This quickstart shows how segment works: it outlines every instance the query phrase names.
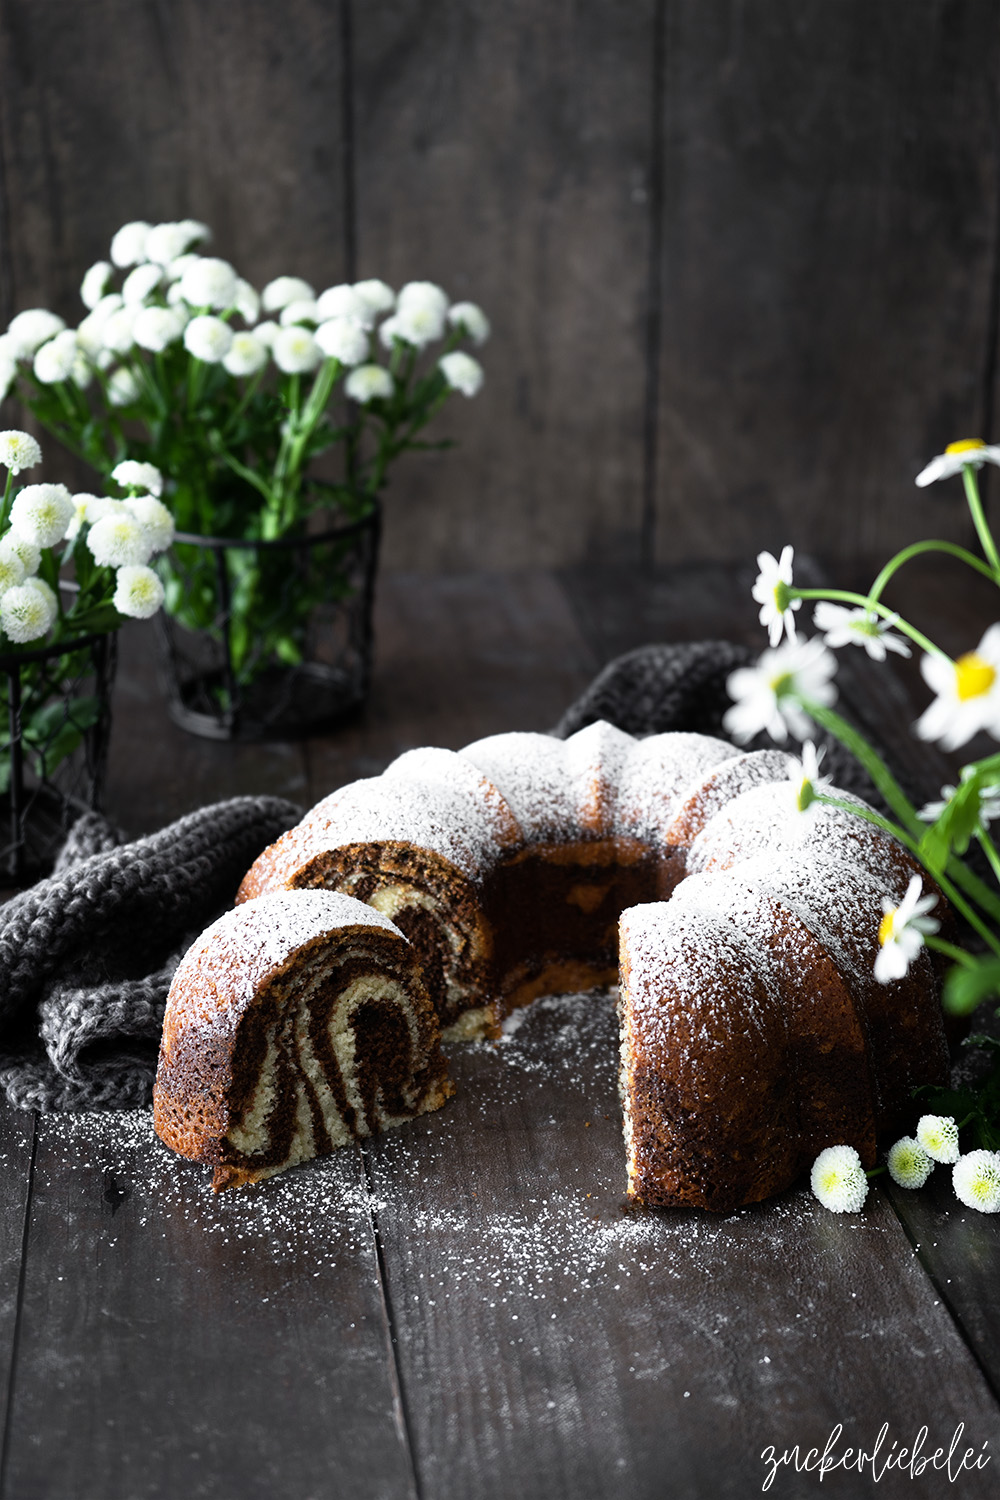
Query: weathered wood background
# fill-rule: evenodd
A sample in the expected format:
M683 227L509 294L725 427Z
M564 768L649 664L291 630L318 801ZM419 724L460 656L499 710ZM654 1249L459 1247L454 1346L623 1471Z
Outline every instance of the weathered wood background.
M352 274L431 278L485 306L497 331L486 351L488 387L475 403L455 402L447 421L460 450L405 462L393 479L386 561L426 569L647 561L738 560L787 541L846 560L922 534L964 535L959 493L915 491L913 473L950 438L993 431L997 324L1000 9L983 0L523 0L8 0L0 9L0 133L2 137L1 314L44 303L77 321L79 277L123 220L197 215L215 226L217 250L258 283L287 270L324 286Z

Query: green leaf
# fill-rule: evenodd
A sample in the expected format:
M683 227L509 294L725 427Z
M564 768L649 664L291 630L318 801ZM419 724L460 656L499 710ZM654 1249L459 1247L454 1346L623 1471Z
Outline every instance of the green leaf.
M944 1009L952 1014L961 1015L971 1013L983 1000L1000 993L1000 959L993 957L979 960L975 967L957 966L949 971L944 984L943 1001Z

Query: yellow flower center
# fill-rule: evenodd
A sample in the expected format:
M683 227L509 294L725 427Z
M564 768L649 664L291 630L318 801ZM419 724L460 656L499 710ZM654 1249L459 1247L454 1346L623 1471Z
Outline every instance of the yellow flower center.
M878 940L880 946L884 946L893 936L894 924L897 908L895 908L885 913L881 920L878 931Z
M986 445L982 439L964 439L949 443L944 451L948 454L952 454L965 452L984 448Z
M996 669L974 651L960 656L955 662L956 688L958 699L963 702L976 697L983 696L990 691L996 680Z
M777 699L779 699L792 690L794 684L793 675L788 672L778 674L769 680L769 684Z
M776 606L779 612L783 614L789 607L791 600L791 592L788 584L782 580L778 580L775 584L773 590L773 595Z
M803 812L816 800L816 794L813 786L811 782L808 778L804 778L801 783L796 799L798 811Z

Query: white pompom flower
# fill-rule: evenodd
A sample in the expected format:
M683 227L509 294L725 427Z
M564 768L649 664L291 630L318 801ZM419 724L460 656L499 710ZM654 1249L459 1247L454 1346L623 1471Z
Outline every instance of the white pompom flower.
M252 332L242 331L234 334L231 346L223 360L224 366L228 373L236 377L248 377L254 375L266 365L270 356L269 347Z
M210 364L220 363L229 351L234 337L233 331L225 321L208 314L195 316L185 329L183 339L185 347L196 358Z
M131 351L135 344L134 331L140 309L134 305L120 307L106 318L101 329L101 338L104 347L116 354L123 355Z
M357 366L367 359L369 352L369 338L364 328L354 320L344 317L335 317L321 324L315 334L316 342L327 358L336 359L344 366Z
M139 523L144 529L150 542L152 553L164 552L171 544L174 538L175 530L174 518L168 508L152 494L129 496L124 503L124 507Z
M318 298L316 304L319 323L338 318L349 318L364 326L370 326L374 320L374 311L354 285L343 283L326 289Z
M152 226L145 221L131 221L120 228L113 237L110 248L110 257L115 266L123 268L139 264L147 259L146 250L147 239Z
M0 557L0 598L10 589L23 583L26 575L23 563L14 553L9 555Z
M892 632L892 627L898 620L898 614L885 618L861 607L849 608L824 600L815 605L813 621L817 629L823 632L826 644L833 650L850 643L862 647L871 658L880 662L886 661L887 650L908 658L912 652L903 637Z
M837 1145L824 1149L815 1160L810 1176L810 1185L814 1194L823 1206L836 1213L857 1212L863 1207L868 1191L868 1179L857 1151L851 1146Z
M888 896L882 898L883 914L878 931L879 950L874 963L874 976L879 983L886 984L904 977L910 965L917 957L924 944L925 936L935 934L940 926L939 920L926 915L938 901L935 894L922 895L922 881L920 875L913 875L903 899L896 907ZM918 1127L918 1137L925 1146Z
M310 324L315 326L320 320L318 314L316 301L309 299L300 299L289 303L280 313L280 325L284 327L300 324Z
M723 718L724 727L740 743L765 730L779 742L786 740L789 731L802 741L811 733L811 721L796 697L827 707L836 700L836 689L832 681L837 665L836 659L818 637L807 641L785 642L776 649L765 651L754 668L739 668L728 677L727 690L735 701Z
M394 322L396 335L415 347L422 348L429 343L442 337L446 327L445 312L439 309L432 303L411 302L407 305L400 304L393 318L387 321Z
M147 619L155 615L162 605L164 598L164 588L162 582L154 570L145 565L124 565L118 569L112 603L119 613L132 618Z
M11 528L20 536L42 548L54 546L64 538L74 513L73 497L64 484L37 484L24 487L15 497L10 513Z
M759 571L751 592L753 599L762 605L758 620L768 631L770 647L777 648L785 632L790 643L796 640L793 612L801 607L801 600L790 596L790 590L793 580L792 568L794 553L791 545L785 545L779 560L765 550L756 557Z
M158 497L162 495L164 486L164 478L160 469L151 463L137 460L122 460L112 471L111 476L121 487L134 492L149 494Z
M126 278L122 287L123 302L127 305L142 305L163 280L164 273L161 266L147 263L136 267Z
M1000 1213L1000 1153L980 1149L968 1153L957 1161L953 1168L952 1178L954 1190L959 1200L967 1206L984 1213Z
M154 549L148 529L124 508L106 515L90 527L86 540L87 546L96 562L101 566L119 567L147 563Z
M33 576L41 565L41 550L36 544L12 531L8 531L0 542L0 561L16 558L23 568L25 577Z
M268 313L279 312L291 303L302 300L314 301L317 295L309 283L300 278L289 276L281 276L268 283L264 288L261 300L263 309Z
M397 308L400 312L408 308L420 308L434 311L439 315L443 324L448 310L449 300L446 294L440 286L426 281L414 281L403 286L397 297Z
M379 340L385 349L392 350L397 339L403 338L399 326L398 315L394 314L382 323L379 329Z
M140 392L140 384L135 374L127 367L119 367L110 374L107 385L108 398L111 405L117 408L123 408L133 404L138 399Z
M66 324L62 318L46 309L30 309L17 314L12 320L7 331L10 351L19 359L31 358L42 345L66 328Z
M370 278L355 283L353 289L355 293L373 317L381 313L390 311L395 307L396 297L392 288L382 280L375 278Z
M36 466L43 459L40 446L34 437L23 431L13 429L0 432L0 465L7 468L15 476L25 469Z
M113 272L113 265L108 261L101 260L90 266L84 276L80 289L81 300L88 309L93 310L104 296Z
M269 350L273 350L274 341L279 331L279 326L274 320L266 320L258 324L250 330L254 337L266 346Z
M16 361L0 351L0 400L5 400L17 378L18 372Z
M191 307L225 310L235 305L238 277L233 267L227 262L218 258L200 257L186 268L180 281L180 294Z
M448 385L468 398L474 397L481 389L484 379L484 372L478 361L462 351L454 351L443 356L438 363Z
M238 313L248 325L254 324L259 316L261 299L260 295L250 283L242 278L237 278L236 293L234 300L234 305Z
M187 252L192 243L207 236L207 227L192 220L177 222L166 222L154 226L147 235L144 248L147 260L163 267L168 267Z
M95 307L81 322L76 331L78 345L92 358L96 358L98 354L104 347L103 336L104 328L110 316L124 306L122 297L117 293L110 293L101 299Z
M275 336L273 344L273 357L280 370L288 374L308 373L314 370L323 358L320 349L312 332L303 327L297 325L279 329Z
M1000 624L994 624L987 629L975 650L961 655L953 663L947 657L927 654L921 660L921 674L937 696L917 721L916 732L922 738L936 741L946 750L957 749L984 728L995 738L1000 737Z
M934 1166L934 1161L917 1139L910 1137L903 1137L890 1148L887 1157L887 1163L889 1174L898 1185L910 1189L917 1189L924 1185Z
M959 1128L953 1117L925 1114L918 1122L916 1134L917 1140L922 1149L935 1161L947 1164L954 1164L959 1158Z
M68 328L40 347L35 356L33 364L33 372L40 383L48 385L60 383L69 379L73 376L80 352L75 331Z
M170 308L153 305L141 309L135 321L133 335L135 344L151 352L160 353L181 338L186 324L186 319L175 306Z
M348 398L362 405L366 405L375 399L388 399L393 395L394 383L390 372L377 364L367 364L358 366L352 370L346 379L344 389Z
M190 252L182 255L171 261L166 270L168 281L175 283L180 282L189 267L200 261L201 257L196 253Z
M7 637L16 644L25 644L46 635L55 621L58 611L58 605L53 591L39 579L30 578L8 590L0 600L0 628Z
M453 327L460 328L479 347L489 339L491 331L489 320L478 305L471 302L460 302L452 305L448 312L448 321Z

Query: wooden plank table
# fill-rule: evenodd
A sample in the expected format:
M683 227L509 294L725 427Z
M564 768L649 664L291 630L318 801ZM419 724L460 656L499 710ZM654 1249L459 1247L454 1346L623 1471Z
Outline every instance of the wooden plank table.
M5 1405L1 1500L176 1500L489 1497L740 1497L760 1491L771 1470L764 1451L822 1448L839 1425L833 1451L872 1449L885 1422L881 1460L928 1428L925 1452L952 1444L993 1461L950 1484L946 1473L829 1472L822 1484L832 1495L996 1495L1000 1441L1000 1223L959 1206L942 1172L920 1195L875 1185L862 1215L838 1217L820 1210L804 1186L732 1216L627 1209L615 1079L616 1027L612 998L599 994L545 999L512 1019L502 1040L451 1049L457 1095L444 1111L241 1194L211 1195L208 1170L178 1160L155 1140L146 1111L77 1116L0 1114L0 1395ZM345 780L375 772L412 743L456 745L502 728L549 728L606 656L647 639L722 634L760 641L743 577L688 571L682 578L540 573L384 577L380 584L377 675L368 711L343 732L296 746L238 747L193 740L165 721L147 631L128 631L123 646L109 784L111 812L133 835L232 791L274 791L308 803ZM970 634L979 624L975 594L941 608L940 629ZM778 1468L770 1493L794 1497L821 1493L819 1475ZM905 703L887 696L898 740L905 743Z

